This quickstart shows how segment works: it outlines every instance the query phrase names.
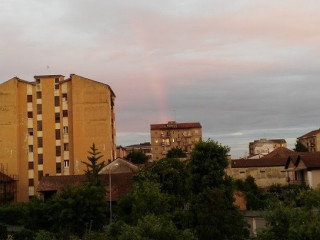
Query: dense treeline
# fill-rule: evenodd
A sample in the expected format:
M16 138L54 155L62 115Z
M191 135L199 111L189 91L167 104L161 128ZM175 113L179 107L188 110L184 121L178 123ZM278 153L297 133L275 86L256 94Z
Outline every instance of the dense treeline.
M233 193L235 189L240 190L246 194L248 209L263 211L263 216L267 221L267 227L256 236L256 240L275 239L317 239L320 227L320 216L318 210L320 203L320 190L309 190L306 186L289 186L285 187L273 186L263 191L258 188L253 179L249 177L245 181L235 180L225 175L225 169L229 163L226 158L229 148L211 140L197 143L192 153L190 162L186 164L174 158L168 158L155 162L145 169L136 174L133 178L134 184L132 190L125 196L121 198L113 208L113 220L109 221L109 208L105 198L105 189L98 173L103 166L103 162L97 163L102 156L93 145L89 154L86 174L88 180L80 187L68 187L46 202L36 199L24 204L13 204L0 206L0 240L7 240L8 233L13 236L8 239L21 240L58 240L62 239L107 240L178 239L199 239L236 240L249 239L248 226L244 220L243 215L234 204ZM21 229L8 229L7 225L21 226Z

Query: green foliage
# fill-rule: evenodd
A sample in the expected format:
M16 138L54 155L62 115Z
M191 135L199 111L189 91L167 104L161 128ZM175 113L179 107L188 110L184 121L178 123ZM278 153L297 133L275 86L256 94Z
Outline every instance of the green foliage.
M99 173L105 165L104 161L100 163L98 163L99 159L103 157L103 155L98 155L101 154L95 146L94 142L90 148L92 150L87 153L91 154L86 158L88 159L90 163L88 163L83 161L81 162L87 166L87 170L85 172L87 177L87 181L91 184L96 185L101 185L100 176L98 175Z
M56 238L54 234L50 232L42 230L41 230L37 233L36 234L35 240L56 240Z
M22 230L18 232L15 232L11 235L13 235L13 239L16 240L34 240L35 234L33 231L26 229L22 229Z
M118 202L117 211L118 218L126 223L131 224L136 224L139 219L149 214L162 215L167 213L169 207L168 204L168 196L160 191L160 185L158 184L146 181L147 182L137 183L135 184L131 192L122 198Z
M229 151L229 147L223 146L212 140L205 141L207 142L202 141L197 143L194 148L191 154L191 160L189 164L190 176L190 186L193 193L197 194L209 188L223 185L224 181L225 169L228 165L228 161L226 156Z
M126 225L122 228L122 232L120 236L119 235L119 240L139 240L146 239L161 240L165 239L176 240L183 240L188 239L192 240L196 237L188 230L178 230L170 219L163 216L159 217L152 214L145 216L139 220L136 226L132 226Z
M133 151L129 153L126 157L127 160L130 161L135 164L143 164L147 162L148 160L148 156L141 151L133 150Z
M234 200L233 195L233 183L231 179L225 176L225 168L229 165L226 156L229 151L229 147L223 146L209 139L208 141L197 143L191 154L191 160L189 164L190 174L190 189L192 193L190 208L192 219L192 225L197 232L199 239L217 239L221 240L236 239L247 239L249 233L243 217L236 207L233 204Z
M22 204L11 203L9 204L1 205L0 208L0 222L10 225L17 225L21 224L21 219L23 219L24 213L24 208L23 210L24 205Z
M52 224L53 230L65 233L66 235L75 234L82 236L86 231L95 230L101 230L106 220L106 202L104 198L105 194L104 189L99 186L86 185L78 188L70 187L61 190L61 193L53 198L50 202L51 208L51 214L50 220Z
M103 232L89 232L91 233L87 233L84 235L82 240L107 240L107 237L105 233Z
M8 235L8 233L6 225L5 225L1 223L0 224L0 240L6 240Z
M186 156L186 154L181 148L177 147L176 148L172 148L172 149L168 151L166 157L169 158L185 158Z
M297 140L295 144L295 148L293 150L296 152L308 152L308 148L304 145L303 145L301 141Z

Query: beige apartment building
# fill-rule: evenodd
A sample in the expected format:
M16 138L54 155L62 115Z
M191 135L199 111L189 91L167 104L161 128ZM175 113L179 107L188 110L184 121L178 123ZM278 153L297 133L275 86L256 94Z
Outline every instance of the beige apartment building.
M26 201L36 194L36 189L42 176L50 176L83 174L86 166L80 161L86 161L89 149L94 142L106 161L112 161L115 157L116 144L115 131L115 111L114 107L115 95L109 85L73 74L66 79L61 75L43 75L34 77L34 82L25 81L15 77L0 85L0 164L5 167L8 175L17 177L17 185L16 202Z
M263 138L259 140L254 140L254 141L249 143L249 156L260 155L266 155L278 148L281 147L287 147L287 144L285 139L267 139Z
M152 159L154 161L156 161L166 157L167 152L173 148L180 148L187 153L187 158L191 157L189 156L195 144L196 143L202 140L202 128L201 124L197 122L187 123L178 123L174 121L170 121L166 124L151 124L150 127Z
M314 130L307 133L298 138L298 142L299 141L307 148L309 152L319 152L320 150L320 129L316 129L318 130Z

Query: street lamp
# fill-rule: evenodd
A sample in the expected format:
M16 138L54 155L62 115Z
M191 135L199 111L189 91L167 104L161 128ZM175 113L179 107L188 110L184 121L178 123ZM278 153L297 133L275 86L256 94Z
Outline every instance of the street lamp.
M120 164L116 163L115 164L114 166L110 166L109 171L109 201L110 207L109 205L110 209L110 224L112 221L112 200L111 185L111 179L112 181L111 175L111 171L113 167L116 167Z

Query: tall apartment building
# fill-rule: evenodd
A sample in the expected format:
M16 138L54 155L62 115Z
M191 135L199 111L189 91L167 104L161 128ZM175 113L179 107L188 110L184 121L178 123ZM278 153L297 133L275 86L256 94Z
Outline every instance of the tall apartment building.
M316 152L320 151L320 129L318 129L309 132L299 137L298 140L299 141L307 148L309 152Z
M151 124L150 127L151 142L152 160L156 161L166 157L167 152L173 148L180 148L185 151L188 157L190 157L190 154L195 144L196 143L202 140L202 128L201 124L197 122L187 123L177 123L174 121L170 121L166 124Z
M86 162L89 148L94 143L106 160L113 160L115 156L116 145L115 130L115 111L114 107L115 95L109 86L71 73L70 78L64 79L63 75L50 75L34 76L35 82L25 81L15 77L0 85L0 163L5 164L9 175L18 176L16 201L26 201L36 194L36 189L41 177L45 175L63 175L84 174L85 167L81 160Z
M254 140L254 141L249 143L249 154L250 156L259 155L266 155L273 151L277 148L282 147L287 147L287 144L285 139L266 139L265 138L258 140Z

